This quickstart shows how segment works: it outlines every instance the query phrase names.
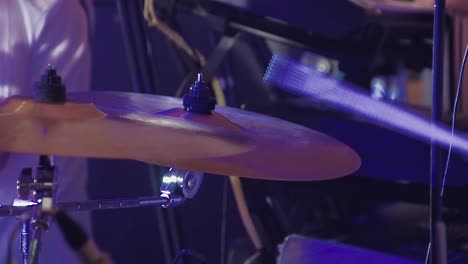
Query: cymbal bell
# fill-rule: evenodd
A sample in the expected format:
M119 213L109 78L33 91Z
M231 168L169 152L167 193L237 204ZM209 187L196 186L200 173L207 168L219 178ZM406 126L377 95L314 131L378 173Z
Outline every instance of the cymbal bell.
M212 115L202 115L184 111L181 100L170 97L142 94L114 92L90 92L88 93L72 93L67 96L68 102L63 105L43 104L24 97L15 97L7 99L0 107L0 132L3 136L0 140L0 151L22 152L72 156L131 159L167 166L175 166L180 168L224 175L231 175L261 179L301 181L320 180L335 178L350 174L360 167L360 158L352 149L340 142L326 135L292 123L264 115L233 108L217 106Z

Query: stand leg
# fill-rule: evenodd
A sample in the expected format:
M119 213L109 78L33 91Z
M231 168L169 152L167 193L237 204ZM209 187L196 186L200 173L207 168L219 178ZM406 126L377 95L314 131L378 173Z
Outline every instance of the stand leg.
M38 258L40 250L41 244L42 235L43 233L46 229L46 225L42 223L38 223L36 224L35 224L33 228L34 228L30 246L28 260L28 264L34 264L38 263Z
M23 260L23 264L27 264L28 262L28 257L30 245L29 234L30 236L30 226L31 220L29 219L25 219L22 225L22 229L20 237L21 245L21 249Z

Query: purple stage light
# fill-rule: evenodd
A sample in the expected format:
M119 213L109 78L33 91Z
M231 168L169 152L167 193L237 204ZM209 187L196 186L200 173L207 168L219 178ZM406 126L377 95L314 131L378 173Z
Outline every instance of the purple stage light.
M405 135L414 137L429 142L432 140L446 147L452 146L456 150L463 153L468 153L468 139L459 132L453 132L442 124L433 124L429 118L400 106L374 99L360 89L348 83L331 78L313 69L281 55L274 55L264 76L264 80L268 83L295 94L312 98L344 112L352 114L360 118L366 119L384 127Z

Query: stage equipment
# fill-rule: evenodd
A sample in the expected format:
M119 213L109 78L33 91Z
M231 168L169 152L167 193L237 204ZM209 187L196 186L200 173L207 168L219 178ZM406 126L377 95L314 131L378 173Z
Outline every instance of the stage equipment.
M162 96L112 92L69 93L66 104L47 104L39 103L30 98L14 97L7 99L0 107L1 136L0 143L0 150L10 152L43 153L53 155L131 159L168 166L225 175L240 175L253 178L281 180L320 180L339 177L352 173L360 167L360 158L351 148L321 133L278 119L238 109L218 106L212 114L205 115L184 111L180 99Z
M396 263L401 264L417 264L421 262L409 259L390 255L357 247L342 244L331 241L323 241L296 235L291 235L286 237L282 245L279 246L279 256L277 260L277 264L309 264L313 263L330 264L354 264L367 263L392 264Z
M37 85L35 97L25 97L17 96L6 99L0 106L0 132L3 136L0 141L0 151L32 153L40 154L36 176L32 178L32 169L25 167L18 180L18 195L13 206L0 206L0 216L23 216L22 241L23 263L37 263L42 234L48 227L48 223L55 210L70 211L95 210L149 206L176 206L195 196L201 184L203 174L189 171L194 170L227 175L243 175L254 178L282 180L320 180L346 176L360 167L360 158L352 149L328 136L288 122L243 110L216 106L200 74L197 80L183 100L161 96L127 93L84 93L66 94L64 85L54 69L50 66ZM55 203L54 196L56 186L54 175L55 168L52 155L132 159L174 167L163 178L160 197L149 197L62 203ZM31 239L28 233L33 230Z

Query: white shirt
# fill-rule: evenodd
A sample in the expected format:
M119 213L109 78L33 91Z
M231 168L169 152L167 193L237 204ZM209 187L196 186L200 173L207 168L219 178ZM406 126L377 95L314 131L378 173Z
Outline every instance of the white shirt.
M32 94L34 84L45 71L49 63L55 68L65 84L68 91L85 91L90 89L90 65L89 26L86 13L78 0L0 0L0 100L15 94ZM57 169L58 184L57 195L59 201L82 201L87 199L86 185L87 177L87 168L85 159L56 157L55 162ZM34 155L14 153L6 154L0 152L0 204L11 204L16 195L16 181L22 168L28 167L36 168L38 156ZM74 253L68 248L56 226L52 224L51 228L44 236L40 258L41 263L79 263ZM5 260L6 249L8 235L16 223L16 219L12 217L0 217L0 262ZM90 232L91 228L89 213L75 213L71 215L82 224ZM15 254L20 257L18 242L15 248ZM22 263L19 258L16 263Z

